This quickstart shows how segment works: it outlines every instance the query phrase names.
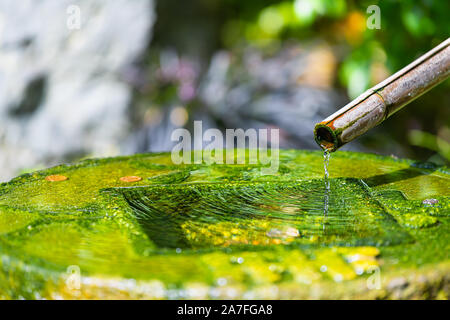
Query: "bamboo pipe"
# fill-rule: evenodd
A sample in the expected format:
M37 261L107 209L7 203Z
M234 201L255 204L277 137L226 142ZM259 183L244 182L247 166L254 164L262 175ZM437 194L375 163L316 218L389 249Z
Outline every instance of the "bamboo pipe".
M343 145L353 140L382 122L409 103L449 77L450 73L450 38L449 38L390 77L368 90L339 110L321 122L315 125L314 134L315 140L322 148L331 152L335 151Z

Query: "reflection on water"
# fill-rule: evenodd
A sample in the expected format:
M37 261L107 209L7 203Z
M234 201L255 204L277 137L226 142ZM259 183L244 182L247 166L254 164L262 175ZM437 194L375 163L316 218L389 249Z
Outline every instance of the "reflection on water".
M380 245L398 243L408 237L401 229L366 192L356 179L329 179L329 205L326 218L324 214L324 203L323 180L319 179L298 183L293 182L280 184L266 182L244 183L209 184L163 185L120 189L140 225L151 241L161 248L169 248L196 249L221 246L262 246L282 244L317 245Z
M423 175L430 174L415 168L406 168L400 170L392 171L388 173L374 176L364 179L368 186L372 187L389 184L399 181L410 179Z
M413 163L410 167L397 170L392 170L392 168L385 173L371 176L372 177L363 178L364 182L371 188L375 188L379 190L400 189L409 200L422 200L434 196L450 194L450 190L447 176L436 174L440 168L439 166L433 164L423 163Z

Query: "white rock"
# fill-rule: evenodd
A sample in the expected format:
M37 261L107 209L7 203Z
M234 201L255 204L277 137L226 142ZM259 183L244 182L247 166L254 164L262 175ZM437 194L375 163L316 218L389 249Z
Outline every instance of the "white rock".
M128 133L126 111L131 99L131 88L120 79L120 72L132 63L148 44L154 19L153 0L114 0L40 0L2 0L0 6L0 181L9 179L16 174L18 169L35 166L57 156L83 151L95 156L103 156L118 153L120 143ZM33 112L12 114L24 97L27 87L37 76L45 80L45 90L39 104ZM67 20L72 15L66 11L73 4L80 9L80 29L68 29Z

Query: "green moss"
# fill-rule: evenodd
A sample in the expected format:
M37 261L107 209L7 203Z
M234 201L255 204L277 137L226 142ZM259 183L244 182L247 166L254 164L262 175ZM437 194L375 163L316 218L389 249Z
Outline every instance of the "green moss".
M20 229L30 225L33 221L37 219L36 215L31 214L33 213L24 212L10 208L5 206L6 207L0 208L0 234L4 234L12 232L18 229Z
M72 166L60 166L24 175L0 185L0 253L1 257L0 296L6 298L38 298L147 297L153 298L226 297L230 298L311 297L311 285L319 297L389 297L389 282L400 274L418 274L431 279L428 285L442 287L449 270L450 228L449 174L447 168L361 153L339 152L333 154L330 162L331 190L329 211L324 216L323 153L282 149L280 153L280 168L275 175L261 175L261 164L241 165L173 165L169 154L147 154L105 159L87 160ZM67 268L75 265L80 269L82 282L80 290L71 290L67 283ZM371 291L365 284L375 270L381 270L383 289ZM44 177L59 173L69 179L51 183ZM126 183L119 179L125 176L140 176L141 181ZM439 201L431 206L421 202L430 197ZM449 294L441 290L440 296Z

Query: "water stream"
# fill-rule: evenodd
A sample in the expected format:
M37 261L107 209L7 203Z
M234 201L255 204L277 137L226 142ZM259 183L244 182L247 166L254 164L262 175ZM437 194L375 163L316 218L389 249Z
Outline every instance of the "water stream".
M329 173L328 169L330 157L330 153L328 150L324 150L324 181L325 185L324 200L324 218L328 217L329 203L330 184L329 177ZM325 231L325 218L324 220L323 228Z

